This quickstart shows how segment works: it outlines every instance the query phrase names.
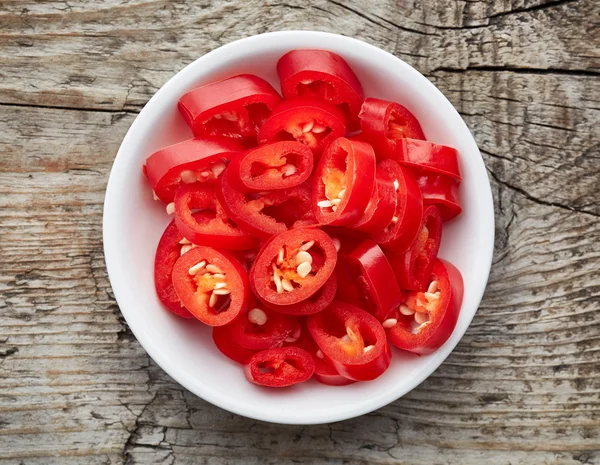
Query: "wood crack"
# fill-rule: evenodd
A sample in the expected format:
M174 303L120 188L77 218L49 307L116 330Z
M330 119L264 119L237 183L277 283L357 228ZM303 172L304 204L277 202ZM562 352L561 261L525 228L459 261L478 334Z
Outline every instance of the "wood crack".
M23 103L0 102L0 106L6 107L46 109L54 110L77 111L97 112L101 113L122 114L128 114L135 115L139 114L139 111L123 109L116 109L92 107L78 107L68 106L46 105Z
M496 13L487 17L490 19L497 18L509 15L528 12L543 11L541 10L553 9L561 6L580 1L581 0L557 0L529 7L525 7L517 8L507 11Z
M596 77L600 75L600 71L593 70L550 68L534 68L507 66L482 66L473 65L462 68L454 67L437 67L427 72L428 75L436 72L459 73L464 73L472 71L479 72L510 72L518 74L558 75L581 77Z

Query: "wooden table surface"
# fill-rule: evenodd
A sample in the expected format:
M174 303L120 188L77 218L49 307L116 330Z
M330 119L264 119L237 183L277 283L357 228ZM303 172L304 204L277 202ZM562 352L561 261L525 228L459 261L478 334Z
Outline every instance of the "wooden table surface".
M600 2L593 0L482 0L314 1L104 0L0 0L0 464L86 465L148 463L171 464L355 464L600 464L600 457L600 67ZM359 38L389 51L416 67L440 88L461 113L477 139L494 189L497 226L494 262L487 291L470 329L447 361L424 384L393 404L357 419L320 426L279 426L246 419L208 404L173 382L145 353L126 326L110 288L103 258L101 227L103 197L111 165L122 138L145 102L177 71L211 49L252 34L285 29L327 30Z

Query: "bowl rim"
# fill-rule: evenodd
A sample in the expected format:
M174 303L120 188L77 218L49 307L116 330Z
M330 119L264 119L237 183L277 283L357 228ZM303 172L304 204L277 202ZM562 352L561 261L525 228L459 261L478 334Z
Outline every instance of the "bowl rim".
M117 303L133 334L150 357L174 380L189 391L210 403L228 411L253 419L275 423L299 425L318 424L345 420L366 414L387 405L405 395L425 380L439 367L455 348L469 327L478 309L486 287L492 263L494 240L494 220L493 199L489 177L473 135L460 115L439 89L417 70L401 59L376 46L355 38L327 32L304 30L285 30L254 35L239 39L214 49L198 58L183 68L174 75L153 95L133 121L120 146L111 168L105 195L103 214L103 241L105 260L109 280ZM128 316L131 312L118 302L124 302L125 284L117 279L118 255L112 244L119 239L117 224L110 215L111 208L119 199L117 172L126 159L126 148L141 122L141 115L152 110L162 96L170 88L177 85L184 71L192 67L196 67L216 54L221 54L244 43L250 46L254 41L276 40L278 36L312 36L322 39L324 44L330 41L346 41L350 46L361 47L368 53L378 54L388 60L395 61L400 68L409 69L423 78L423 85L447 102L470 137L467 143L480 157L477 161L481 163L487 176L486 188L477 193L483 197L483 202L492 207L479 219L486 224L486 229L491 231L489 239L479 254L480 269L484 274L477 287L473 290L477 307L460 335L454 344L444 346L437 351L435 360L402 385L401 389L391 390L384 395L367 399L358 405L350 406L342 410L326 410L317 414L313 413L311 418L301 417L285 412L277 414L265 413L259 408L249 406L248 402L240 401L232 404L229 398L221 397L217 392L193 382L194 377L172 364L169 360L144 332L136 330L135 324L130 324Z

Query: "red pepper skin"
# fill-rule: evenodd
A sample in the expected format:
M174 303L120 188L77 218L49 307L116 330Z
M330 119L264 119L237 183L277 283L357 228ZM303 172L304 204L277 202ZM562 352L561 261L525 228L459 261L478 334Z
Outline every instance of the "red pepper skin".
M269 191L248 195L242 193L229 184L229 175L226 169L220 180L219 186L216 190L217 197L226 212L238 226L252 235L262 239L267 239L274 235L285 231L289 228L301 227L316 223L312 210L312 202L310 188L306 183L287 189Z
M317 98L325 100L338 106L345 114L350 132L359 129L358 115L364 97L364 93L360 82L346 61L338 55L324 50L292 50L280 58L277 64L277 70L281 84L282 92L286 99L299 98Z
M388 252L387 257L393 269L399 287L403 290L413 290L422 291L427 284L426 281L428 277L439 250L442 234L442 218L438 208L434 206L429 206L424 210L422 225L417 238L408 251L398 254Z
M261 351L254 355L244 366L244 372L247 379L251 382L258 385L270 387L286 387L306 381L312 377L315 369L315 364L310 354L304 350L296 347L282 347Z
M333 273L337 259L337 254L334 244L328 235L320 229L307 227L288 230L272 238L262 246L250 272L250 283L255 294L264 302L280 306L292 305L303 301L314 295L327 281ZM297 265L295 258L301 246L314 240L314 245L309 249L313 259L311 272L302 279L296 272ZM277 292L276 285L273 281L275 270L281 279L285 278L296 285L293 291ZM279 264L279 252L284 249L283 260Z
M275 305L269 302L263 302L267 307L279 313L290 315L305 316L317 313L329 306L334 299L337 291L337 281L335 273L334 273L317 292L303 301L290 305Z
M246 310L250 294L247 273L239 262L231 255L225 252L221 252L209 247L199 246L192 249L179 258L173 268L173 286L178 297L193 316L209 326L223 326L233 321L242 312ZM201 288L198 279L204 279L200 272L195 276L189 275L189 269L203 260L215 265L223 271L226 277L227 287L231 291L229 304L220 309L220 305L209 307L209 298L213 288L210 285L210 290Z
M261 310L267 314L267 321L262 325L258 325L249 321L247 317L247 312L236 319L232 324L232 336L235 343L248 349L257 350L263 350L277 347L298 327L298 323L294 319L262 308Z
M171 221L163 233L158 244L155 257L154 274L155 287L158 298L165 307L175 314L184 318L193 318L193 316L182 304L174 290L172 282L172 276L173 266L180 256L181 246L180 242L183 238L176 226L174 221Z
M314 163L312 151L306 145L293 141L275 142L252 149L242 156L235 158L230 164L228 170L228 181L235 188L246 193L289 188L299 185L306 181L312 172ZM293 167L293 174L287 174L287 167Z
M295 140L304 144L311 148L316 160L333 139L343 136L346 132L343 113L335 106L325 102L313 99L299 99L295 100L285 100L278 105L261 127L258 134L258 144L263 144L276 141L291 141ZM304 132L304 129L311 121L315 123L308 131ZM318 132L314 131L318 128Z
M213 327L212 334L213 340L219 351L232 360L240 364L245 364L257 351L245 348L237 344L233 339L232 331L234 327L230 324L225 326Z
M371 234L371 238L385 249L397 252L402 252L407 250L413 243L421 226L423 214L423 204L420 189L414 176L409 169L401 166L393 160L384 160L378 164L378 167L387 171L392 178L398 182L396 210L394 216L396 219L380 232Z
M425 140L425 136L419 123L415 116L407 109L403 106L393 102L372 98L366 98L362 106L359 117L362 132L361 135L363 139L371 143L379 160L390 158L395 158L396 148L400 139L407 138L421 140Z
M394 159L400 163L411 168L418 169L430 173L435 173L450 176L460 181L461 177L458 161L458 153L456 149L422 140L408 139L398 139Z
M351 141L345 138L338 138L331 143L323 154L314 172L312 191L314 213L317 220L320 224L328 224L333 226L348 225L353 223L360 219L373 195L375 187L375 155L370 145L359 141ZM333 207L319 207L319 202L338 198L338 193L345 189L345 193L334 211Z
M341 375L347 378L359 381L365 381L375 379L387 370L391 362L391 351L383 328L377 319L367 312L350 304L334 301L326 310L310 317L307 324L310 332L314 340L320 348L326 361L330 362ZM345 335L349 336L348 340L342 339ZM373 346L365 352L365 347Z
M226 162L241 154L244 148L241 142L222 137L196 138L187 140L164 148L154 153L146 160L143 171L157 197L165 203L172 202L177 191L184 183L181 178L181 173L187 172L188 180L190 175L195 176L199 182L212 182L218 177L211 168L217 165L222 166ZM205 172L204 176L199 174Z
M197 88L183 95L178 102L178 109L195 136L203 137L208 136L223 136L248 142L255 141L258 129L281 100L280 96L268 82L256 76L248 74L243 74L220 81L214 82Z
M232 225L227 215L216 198L214 187L196 183L181 187L175 197L175 222L182 235L194 244L210 245L218 248L240 250L250 249L257 246L257 240L249 234ZM215 216L204 214L192 214L192 210L211 210Z
M440 295L439 300L433 305L433 309L429 313L429 322L414 335L411 329L413 316L406 316L397 311L394 315L398 322L396 325L386 331L391 342L400 349L422 355L432 353L445 343L452 333L456 325L462 302L464 286L462 276L459 270L451 264L443 260L437 259L434 263L430 274L428 278L429 282L436 280ZM422 292L411 292L407 298L407 303L418 306L420 302L426 302Z
M395 280L389 278L394 275L394 271L380 247L374 242L370 240L365 240L346 257L347 262L351 265L351 273L357 286L362 288L368 311L380 321L384 321L392 310L396 309L402 300L402 294Z
M349 227L355 230L370 233L380 232L389 226L396 211L397 197L392 177L385 167L376 166L376 187L373 196L367 206L361 218Z
M355 383L355 381L344 377L338 373L331 363L326 361L318 346L314 341L307 328L303 325L300 336L295 342L284 343L284 345L289 346L298 347L307 351L312 357L315 364L315 370L313 376L314 379L322 384L336 386L342 386Z
M459 215L462 211L458 195L459 181L449 176L434 174L427 174L423 172L417 172L417 181L423 196L423 201L424 205L434 205L438 207L441 213L444 222L448 221Z

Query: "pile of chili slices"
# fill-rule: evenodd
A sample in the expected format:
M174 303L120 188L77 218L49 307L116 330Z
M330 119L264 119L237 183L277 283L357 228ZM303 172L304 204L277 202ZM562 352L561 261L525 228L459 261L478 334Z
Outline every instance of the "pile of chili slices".
M155 283L159 300L174 313L185 318L195 318L212 327L214 343L224 355L243 365L247 380L260 385L283 388L313 378L324 384L339 385L375 379L388 369L391 359L390 342L400 349L419 354L432 353L446 341L455 327L463 293L462 277L454 265L437 258L443 223L462 212L457 196L460 177L457 150L427 141L416 117L399 103L364 97L360 81L342 57L324 50L293 50L280 58L277 68L284 100L268 82L254 75L240 75L199 87L180 97L178 108L195 137L155 152L147 159L143 169L155 195L175 217L163 233L155 257Z

